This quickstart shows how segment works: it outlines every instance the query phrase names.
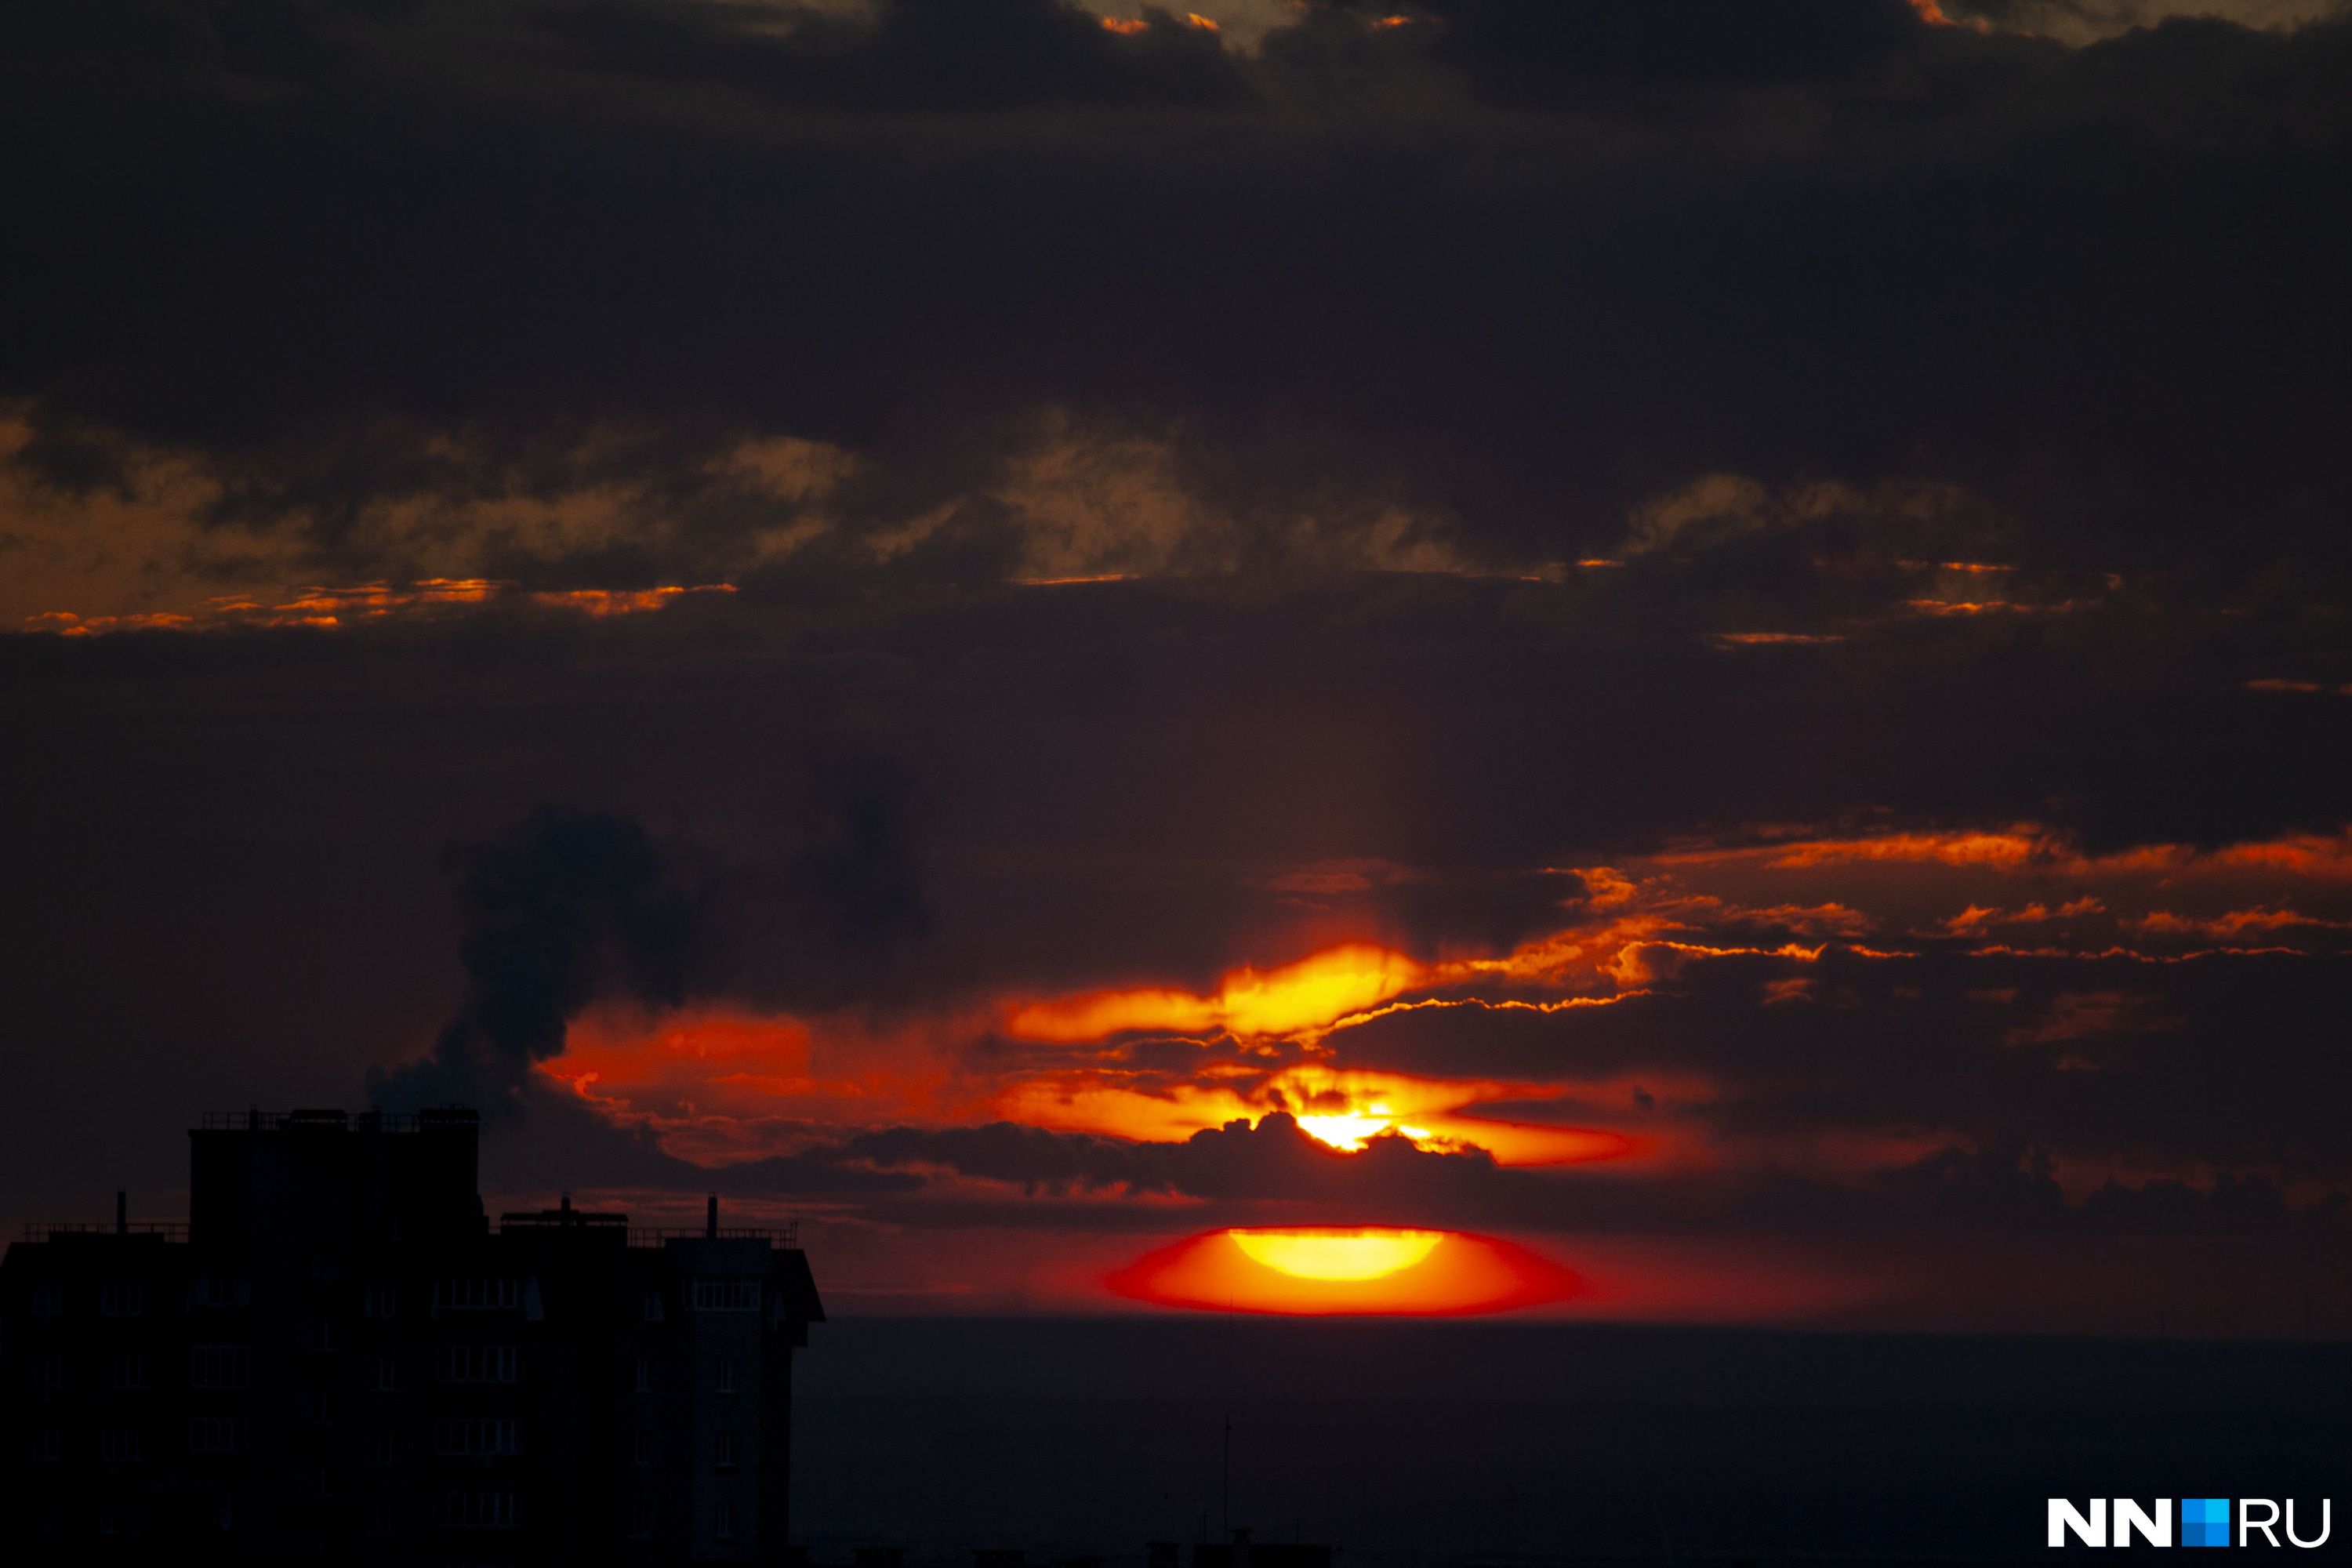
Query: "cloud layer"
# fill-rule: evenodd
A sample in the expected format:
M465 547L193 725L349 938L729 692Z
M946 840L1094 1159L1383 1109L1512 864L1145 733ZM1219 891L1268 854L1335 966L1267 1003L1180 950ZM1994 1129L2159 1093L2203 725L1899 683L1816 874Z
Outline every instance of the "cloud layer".
M1024 1L174 4L17 8L0 34L0 498L1 689L19 1102L109 1121L97 1084L129 1085L142 1148L205 1100L468 1098L505 1109L512 1184L667 1197L709 1184L861 1234L1370 1221L1618 1237L2323 1235L2352 1183L2334 1023L2352 930L2346 807L2351 322L2342 288L2352 23L2327 6L1998 3L1240 5L1215 16ZM40 1113L0 1180L26 1206L93 1159Z

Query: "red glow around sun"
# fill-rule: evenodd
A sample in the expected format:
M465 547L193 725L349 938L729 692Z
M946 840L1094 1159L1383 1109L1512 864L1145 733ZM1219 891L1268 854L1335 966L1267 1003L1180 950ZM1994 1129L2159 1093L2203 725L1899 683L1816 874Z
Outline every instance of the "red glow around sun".
M1468 1233L1373 1227L1283 1227L1209 1232L1155 1251L1104 1280L1116 1294L1164 1306L1281 1314L1458 1316L1510 1310L1565 1299L1580 1289L1578 1275L1510 1242Z

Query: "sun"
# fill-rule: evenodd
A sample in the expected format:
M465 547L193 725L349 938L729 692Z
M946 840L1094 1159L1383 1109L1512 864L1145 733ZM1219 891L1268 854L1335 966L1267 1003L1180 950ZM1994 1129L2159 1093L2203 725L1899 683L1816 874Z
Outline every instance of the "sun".
M1386 1229L1318 1230L1291 1229L1234 1229L1228 1233L1244 1254L1253 1260L1293 1278L1320 1280L1370 1280L1394 1274L1423 1262L1445 1237L1438 1231Z
M1287 1226L1210 1231L1155 1250L1104 1279L1112 1293L1159 1306L1204 1310L1304 1315L1456 1316L1519 1310L1565 1300L1583 1289L1577 1274L1514 1243L1465 1232L1376 1226Z

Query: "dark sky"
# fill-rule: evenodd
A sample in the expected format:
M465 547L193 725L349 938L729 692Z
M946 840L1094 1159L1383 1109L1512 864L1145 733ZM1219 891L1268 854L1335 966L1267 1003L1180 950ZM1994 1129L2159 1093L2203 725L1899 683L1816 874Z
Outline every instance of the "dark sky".
M2137 1331L2161 1299L2210 1332L2352 1331L2341 1258L2352 1208L2352 15L2293 0L1455 0L1093 11L1050 0L5 1L0 11L0 1215L94 1215L113 1186L172 1213L194 1113L252 1104L481 1105L491 1199L683 1213L710 1185L747 1210L804 1216L830 1292L861 1309L1107 1305L1098 1276L1163 1240L1226 1224L1388 1224L1504 1234L1585 1272L1595 1313Z

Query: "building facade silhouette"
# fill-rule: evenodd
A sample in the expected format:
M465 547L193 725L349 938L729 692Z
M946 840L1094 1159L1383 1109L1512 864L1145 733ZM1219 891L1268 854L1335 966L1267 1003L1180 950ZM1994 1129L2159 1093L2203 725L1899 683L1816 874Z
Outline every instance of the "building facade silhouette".
M7 1449L0 1468L12 1562L93 1563L186 1558L439 1565L786 1561L792 1359L823 1307L792 1230L720 1226L715 1196L698 1230L632 1230L624 1215L559 1209L487 1219L478 1193L478 1116L446 1109L410 1117L323 1110L209 1116L192 1133L191 1215L184 1225L131 1224L119 1197L114 1224L32 1226L0 1262L0 1404Z

